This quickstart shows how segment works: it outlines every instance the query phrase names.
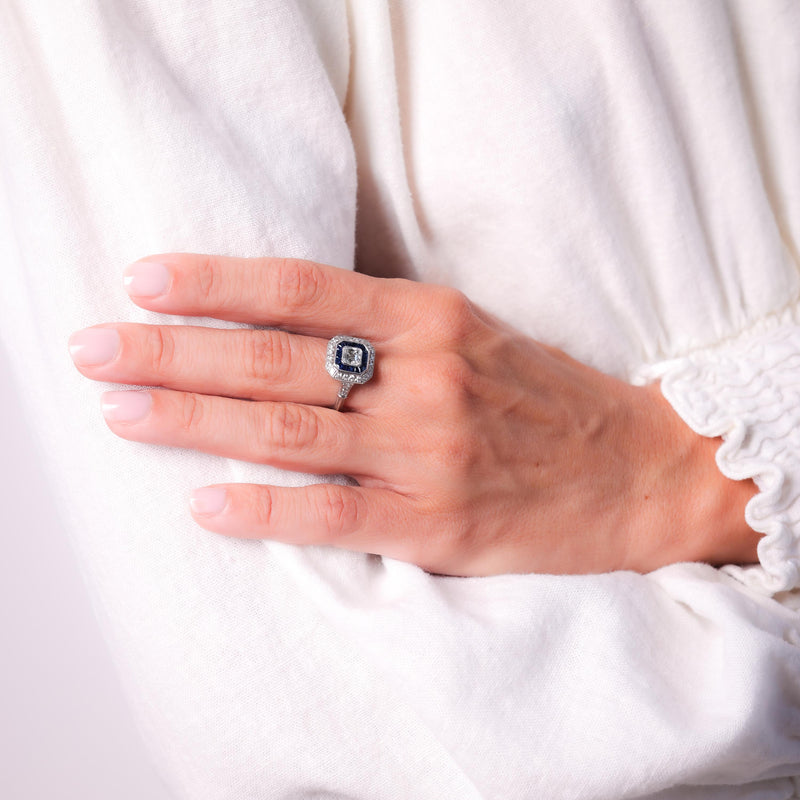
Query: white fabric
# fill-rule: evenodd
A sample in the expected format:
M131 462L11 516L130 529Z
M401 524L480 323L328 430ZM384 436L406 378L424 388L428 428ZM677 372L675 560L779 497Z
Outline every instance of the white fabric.
M177 798L259 798L660 798L660 800L800 797L800 625L798 618L798 319L800 227L800 4L789 2L442 2L196 0L50 3L45 0L0 2L0 252L3 262L0 332L42 445L42 456L147 742ZM196 528L185 508L191 488L229 480L299 484L311 478L186 451L140 445L114 438L100 421L96 387L76 373L65 352L69 332L104 320L164 321L127 301L119 274L126 263L148 254L175 251L300 256L350 268L363 270L449 283L523 330L607 372L641 382L662 375L667 398L698 433L729 436L719 466L735 477L754 475L763 491L748 507L748 520L762 533L761 565L745 572L679 564L645 576L441 578L396 561L336 550L222 538Z
M733 339L642 371L641 377L661 378L662 391L685 421L697 432L710 437L725 436L724 444L717 450L717 462L722 473L735 480L754 478L760 491L748 504L744 517L753 529L765 535L759 543L759 565L746 566L728 565L722 568L758 591L773 594L800 585L800 423L800 328L796 306L762 320Z

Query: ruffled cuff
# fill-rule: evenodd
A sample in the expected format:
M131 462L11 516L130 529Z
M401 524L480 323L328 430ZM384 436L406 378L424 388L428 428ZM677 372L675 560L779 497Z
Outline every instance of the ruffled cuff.
M758 546L759 565L745 566L728 565L721 569L759 592L770 595L800 587L800 321L796 310L790 310L781 315L767 319L736 337L709 348L648 367L635 377L637 384L660 379L662 392L683 420L695 431L703 436L724 438L715 457L723 475L736 480L752 478L760 491L749 502L745 511L746 521L754 530L764 535Z

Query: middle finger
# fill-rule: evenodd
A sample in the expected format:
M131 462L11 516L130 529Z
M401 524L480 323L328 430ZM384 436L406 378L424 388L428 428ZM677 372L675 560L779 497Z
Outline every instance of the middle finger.
M192 326L177 326L122 323L92 327L75 333L70 340L70 352L77 367L86 377L97 380L127 384L161 386L182 391L256 400L279 400L316 405L331 405L337 396L337 383L325 370L326 341L315 337L295 335L280 330L220 329Z

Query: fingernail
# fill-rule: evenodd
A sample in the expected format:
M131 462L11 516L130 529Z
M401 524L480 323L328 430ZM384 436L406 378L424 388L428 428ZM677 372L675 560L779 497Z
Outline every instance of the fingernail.
M102 413L107 421L116 422L137 422L146 417L152 406L152 398L149 391L110 391L102 394Z
M130 295L144 297L155 297L167 293L170 281L170 272L165 265L157 262L141 261L127 266L123 272L125 289Z
M225 489L214 487L206 487L194 491L190 499L190 506L193 512L198 514L211 516L220 513L225 507L227 503L227 493Z
M76 332L69 338L69 352L75 364L82 366L95 366L107 363L115 357L119 349L120 339L118 332L112 328L91 328Z

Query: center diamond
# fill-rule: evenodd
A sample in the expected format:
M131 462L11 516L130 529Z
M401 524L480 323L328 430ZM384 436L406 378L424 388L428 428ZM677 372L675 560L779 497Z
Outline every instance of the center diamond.
M362 363L362 359L364 354L362 348L351 346L343 346L341 353L341 362L347 366L356 367L360 367Z

